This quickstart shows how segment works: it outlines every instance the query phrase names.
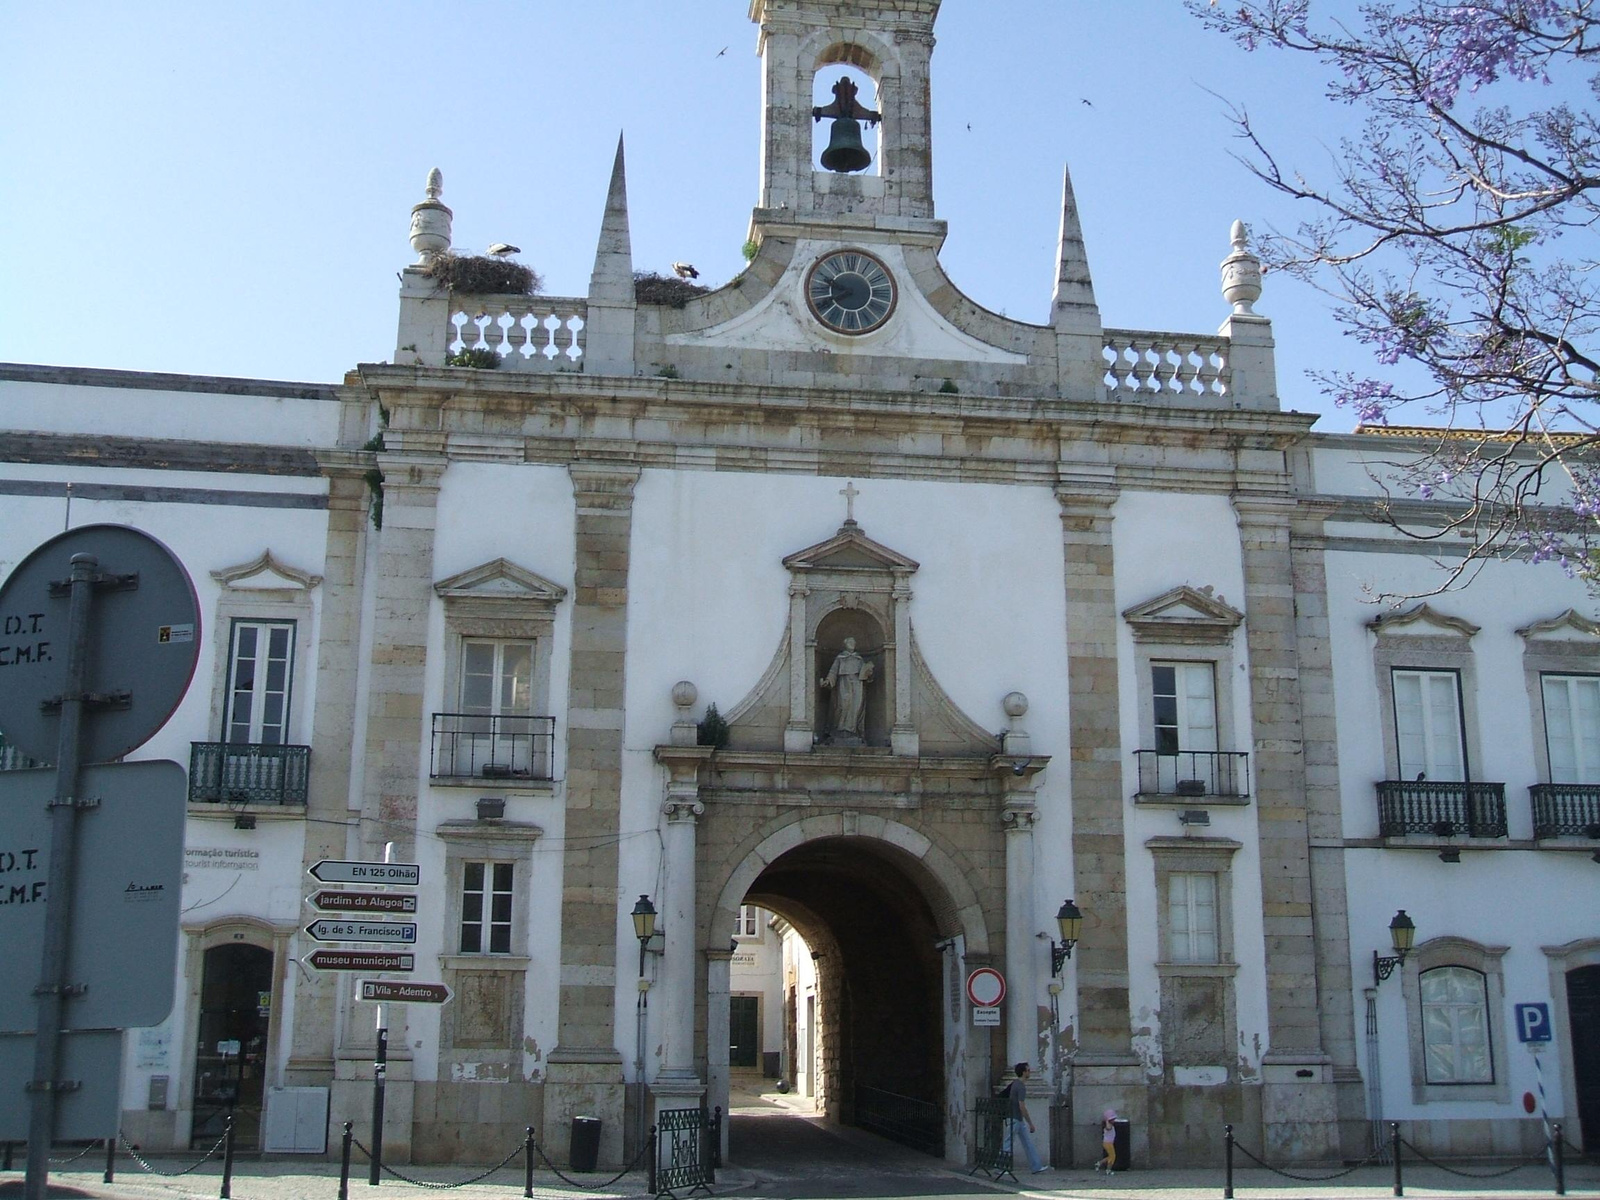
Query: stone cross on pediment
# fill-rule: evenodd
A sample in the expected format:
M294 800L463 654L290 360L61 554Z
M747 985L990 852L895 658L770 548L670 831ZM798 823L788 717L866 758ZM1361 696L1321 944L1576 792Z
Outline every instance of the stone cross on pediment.
M860 494L859 490L854 488L853 481L848 481L845 488L840 489L838 494L845 497L847 505L847 512L846 525L852 525L856 524L853 514L853 502L856 496Z

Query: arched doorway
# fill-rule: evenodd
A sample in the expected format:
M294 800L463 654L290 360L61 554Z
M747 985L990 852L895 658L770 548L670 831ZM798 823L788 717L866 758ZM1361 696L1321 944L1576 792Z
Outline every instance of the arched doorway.
M987 1032L964 1029L959 1001L961 950L970 941L957 913L981 922L975 897L958 873L947 886L953 867L924 837L886 821L869 822L878 836L842 832L836 817L830 830L796 844L792 825L782 839L790 848L752 855L720 894L726 911L752 905L772 913L791 929L809 959L815 987L804 997L789 994L793 979L784 981L785 997L802 1032L791 1043L807 1060L790 1081L809 1076L804 1094L825 1122L864 1130L936 1157L964 1160L967 1138L967 1078L985 1074L989 1048ZM736 1163L759 1166L764 1155L760 1134L732 1116L728 1150ZM988 939L981 929L971 931L980 957Z
M253 1147L258 1141L262 1118L273 983L273 951L238 941L214 946L204 952L195 1056L191 1146L208 1146L223 1135L228 1117L233 1117L237 1143Z

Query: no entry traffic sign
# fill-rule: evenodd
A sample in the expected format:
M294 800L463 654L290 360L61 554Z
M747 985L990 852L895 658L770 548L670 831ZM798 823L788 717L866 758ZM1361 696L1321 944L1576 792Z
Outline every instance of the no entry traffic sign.
M967 993L969 1001L977 1008L991 1008L1000 1005L1006 994L1006 986L1004 978L999 971L989 967L978 967L970 973L967 980Z

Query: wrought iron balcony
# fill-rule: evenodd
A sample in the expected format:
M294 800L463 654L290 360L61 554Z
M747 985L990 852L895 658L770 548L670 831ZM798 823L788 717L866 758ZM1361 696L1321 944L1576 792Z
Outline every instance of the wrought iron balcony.
M1207 799L1244 800L1249 794L1248 754L1244 752L1188 751L1165 753L1154 750L1137 750L1138 792L1143 797L1170 797L1176 800L1202 800Z
M192 743L189 783L190 803L245 804L291 806L307 805L310 746L245 743Z
M1600 838L1600 783L1583 784L1538 784L1529 788L1535 838L1572 837Z
M487 780L551 780L556 719L548 716L483 715L436 712L433 716L430 775L434 778L481 782Z
M1471 781L1381 781L1376 784L1379 810L1380 836L1387 838L1416 834L1440 837L1504 838L1508 835L1503 783Z

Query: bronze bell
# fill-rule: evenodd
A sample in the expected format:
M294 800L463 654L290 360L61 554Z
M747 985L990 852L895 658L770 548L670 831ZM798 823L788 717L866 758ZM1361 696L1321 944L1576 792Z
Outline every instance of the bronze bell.
M863 146L859 122L853 118L841 116L833 119L829 143L820 156L821 165L827 170L840 173L848 173L863 170L871 164L872 156Z

